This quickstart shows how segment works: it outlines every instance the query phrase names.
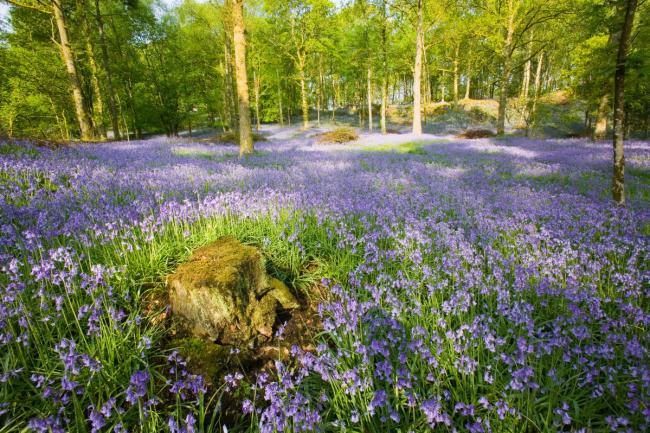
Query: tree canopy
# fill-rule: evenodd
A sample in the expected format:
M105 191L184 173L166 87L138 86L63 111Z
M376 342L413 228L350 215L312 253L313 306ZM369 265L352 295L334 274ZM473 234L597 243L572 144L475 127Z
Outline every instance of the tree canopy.
M247 75L253 123L301 121L305 128L322 120L327 113L356 116L360 127L371 128L377 123L386 131L386 111L406 110L418 133L416 115L423 115L422 123L438 103L458 103L464 100L492 100L497 108L493 118L499 134L509 127L535 131L539 99L561 93L575 101L584 117L585 129L597 136L611 131L615 61L622 1L582 0L446 0L442 2L425 0L258 0L245 3ZM32 137L57 140L133 137L162 132L170 135L202 127L238 130L238 110L231 14L226 3L185 0L172 5L154 0L9 0L10 9L0 39L0 134L9 137ZM650 119L650 101L647 88L649 68L648 6L642 1L633 26L627 63L626 134L648 134ZM418 40L422 45L420 65L416 67ZM419 10L423 22L418 34Z

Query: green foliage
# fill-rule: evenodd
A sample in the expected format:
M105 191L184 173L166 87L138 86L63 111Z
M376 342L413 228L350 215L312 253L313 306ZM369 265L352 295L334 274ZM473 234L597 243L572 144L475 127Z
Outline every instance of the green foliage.
M509 126L545 132L534 110L540 109L542 118L547 118L546 109L534 99L563 90L584 105L585 129L592 127L602 96L611 93L615 34L620 14L614 3L597 0L568 1L514 0L510 11L507 2L492 0L455 0L446 2L425 1L425 52L423 92L424 104L437 110L441 103L453 101L470 112L455 130L494 122L503 69L508 21L512 18L511 69L506 92L517 112L507 114ZM303 96L312 121L319 110L321 122L328 114L335 122L341 113L357 115L360 128L367 123L367 77L370 70L373 109L377 114L383 80L387 78L389 111L405 113L402 122L410 122L415 31L414 0L359 0L344 2L325 0L262 0L246 3L249 83L252 114L262 122L292 122L302 110ZM236 130L236 99L232 69L231 23L223 1L185 0L167 8L159 8L154 1L125 2L118 0L99 1L121 133L139 136L163 132L170 135L206 127ZM0 35L0 135L65 140L79 135L71 94L60 52L52 35L51 15L26 8L10 7L10 24ZM110 127L108 71L102 60L103 49L93 0L63 2L85 104L90 110L97 129ZM626 106L631 133L642 137L650 133L650 73L649 9L645 1L641 6L627 68ZM562 136L575 129L577 118L554 116L556 121L569 123L545 130ZM485 103L486 110L470 107L474 102Z

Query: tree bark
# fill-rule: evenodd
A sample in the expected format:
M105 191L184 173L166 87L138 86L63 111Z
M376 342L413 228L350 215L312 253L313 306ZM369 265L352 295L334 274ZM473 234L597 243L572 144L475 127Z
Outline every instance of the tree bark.
M111 115L111 119L114 137L115 140L120 140L119 121L115 99L115 93L112 80L112 72L104 28L104 23L99 4L99 0L95 0L95 4L96 18L102 53L102 65L106 73L106 83L107 87L109 108Z
M417 18L416 41L416 51L414 69L413 92L413 116L412 133L416 135L422 135L421 110L421 80L422 68L423 46L424 39L423 32L423 0L417 0Z
M524 101L528 99L529 94L529 90L531 74L531 70L532 62L531 58L533 37L533 32L531 31L530 35L530 39L527 51L527 55L528 59L524 66L524 71L522 81L521 97Z
M260 115L259 105L260 95L260 78L254 69L253 74L254 91L255 99L255 107L256 127L256 131L260 131L259 130L261 126Z
M299 56L299 72L301 95L301 103L303 123L303 130L307 130L309 127L309 119L308 102L306 84L305 64L304 53Z
M233 36L235 59L235 72L237 91L239 118L239 126L240 156L248 156L252 154L254 150L253 146L249 102L249 95L246 65L246 51L245 28L243 10L243 6L244 0L232 0Z
M322 53L319 53L318 62L318 71L317 92L317 96L316 100L317 106L317 126L320 127L321 123L322 96L323 90L323 84L322 61Z
M92 110L92 121L95 132L96 135L103 139L106 139L106 129L104 123L104 104L98 77L98 70L88 27L84 20L84 26L87 33L86 36L86 49L91 78L91 85L93 93Z
M514 30L515 7L514 0L508 0L508 12L506 34L502 55L503 57L503 71L501 76L497 126L497 135L503 135L505 131L505 121L507 105L508 87L511 73L513 49L512 49Z
M609 94L606 93L602 95L598 108L596 124L592 136L592 140L601 140L605 138L607 130L608 117L609 109Z
M382 27L381 31L382 49L382 76L381 101L380 126L382 135L387 133L386 116L388 100L388 66L387 43L387 0L382 0Z
M613 146L613 154L614 160L613 171L612 194L613 199L620 205L625 205L624 174L624 167L625 163L624 156L624 128L625 116L624 97L626 64L626 60L630 45L630 41L638 0L627 0L625 3L625 13L619 43L616 61L616 66L614 80L614 112L613 127L614 131Z
M94 139L90 122L90 116L84 102L74 57L70 43L64 15L61 5L61 0L52 0L53 12L60 38L60 47L63 60L65 64L69 82L72 93L76 116L78 122L82 140L91 140Z
M470 99L471 79L472 67L471 62L468 66L466 80L465 93L464 97L465 101Z
M233 78L232 40L233 36L232 17L232 0L226 0L225 6L224 23L224 61L225 65L224 88L224 92L225 106L228 112L229 126L230 130L235 132L238 131L238 126L237 107L235 91L235 84Z
M453 100L455 104L458 101L459 93L459 54L460 44L456 43L454 52L453 69Z
M373 97L372 92L372 72L370 64L368 64L367 71L367 96L368 118L368 129L371 134L373 131L373 122L372 101Z
M280 126L284 126L283 112L282 97L282 91L280 78L279 73L280 72L276 70L276 74L278 83L278 103L279 115L278 117Z

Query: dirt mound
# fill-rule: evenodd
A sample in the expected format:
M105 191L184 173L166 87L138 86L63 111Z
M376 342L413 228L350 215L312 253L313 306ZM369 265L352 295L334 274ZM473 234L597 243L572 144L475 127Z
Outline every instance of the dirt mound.
M338 128L334 130L323 133L316 136L316 142L319 144L341 144L357 140L359 137L358 133L352 128L346 127Z
M470 129L458 135L457 134L457 138L472 139L487 138L494 137L496 134L492 130L484 129Z

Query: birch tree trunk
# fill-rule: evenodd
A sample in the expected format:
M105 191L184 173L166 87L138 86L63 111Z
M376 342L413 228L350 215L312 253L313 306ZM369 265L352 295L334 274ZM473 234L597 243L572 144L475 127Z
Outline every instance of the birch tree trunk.
M309 127L309 119L308 102L306 84L305 63L304 54L299 56L299 72L301 95L301 103L303 123L303 130L307 130Z
M108 51L104 27L104 23L100 8L99 0L95 0L95 6L97 26L99 35L102 54L102 65L106 75L106 83L108 95L108 101L111 118L112 127L115 140L120 140L119 120L115 98L115 93L112 78L112 71Z
M104 113L103 108L104 104L101 92L101 88L99 84L97 62L96 64L92 43L89 36L89 30L85 24L87 33L86 38L86 49L91 78L91 85L93 93L92 114L92 125L97 136L103 139L106 139L106 129L104 123Z
M74 104L76 117L78 122L82 140L91 140L94 139L90 122L90 116L84 103L74 57L70 43L64 15L61 6L61 0L52 0L54 18L55 18L60 40L60 47L63 60L65 64Z
M382 0L382 28L381 32L382 48L382 76L381 101L380 126L382 135L387 133L386 116L388 100L388 66L387 43L387 10L386 12L387 5L386 0Z
M239 115L239 126L240 156L248 156L252 154L254 150L252 136L249 103L249 95L246 65L246 50L245 29L243 11L243 6L244 0L232 0L233 36L235 59L235 70Z
M254 75L253 81L254 85L255 103L256 130L258 132L261 126L259 106L260 96L260 78L254 69L253 73Z
M505 131L505 121L507 105L508 87L511 73L512 63L512 57L513 51L512 47L514 31L515 8L514 4L514 0L508 0L508 10L506 34L502 55L503 57L503 71L501 76L497 126L497 135L503 135Z
M453 69L453 100L455 104L458 101L459 91L459 54L460 44L456 43L454 52Z
M237 105L235 91L235 84L233 78L233 63L232 54L233 36L234 32L232 24L232 18L233 0L226 0L224 4L225 8L224 21L224 61L225 65L224 86L224 92L225 106L228 112L229 127L231 131L235 132L239 130L237 111Z
M373 122L372 101L373 97L372 92L372 73L370 64L368 64L367 71L367 95L368 117L368 129L371 134L373 131Z
M522 81L521 97L524 101L528 98L529 94L529 90L531 74L531 64L532 60L531 60L533 33L531 30L529 44L527 50L527 55L528 59L524 66L524 71Z
M318 64L317 99L317 126L320 127L321 123L321 117L323 86L322 60L322 53L319 53Z
M464 97L465 101L470 99L471 79L472 67L471 62L468 66L466 80L465 93Z
M423 32L423 0L417 0L417 19L416 42L416 51L414 69L413 92L413 116L412 133L416 135L422 135L421 110L421 80L422 68L423 46L424 39Z
M279 123L281 127L284 126L283 112L282 95L282 90L280 78L279 73L280 72L276 70L276 74L278 83L278 104L279 114L278 119L279 117Z
M624 96L626 65L626 60L630 45L630 41L638 0L627 0L625 3L625 14L619 42L616 63L616 67L614 81L614 116L613 127L614 131L613 146L613 155L614 159L613 172L612 195L614 200L620 205L625 205L624 174L624 136L625 132L624 128L625 118Z

